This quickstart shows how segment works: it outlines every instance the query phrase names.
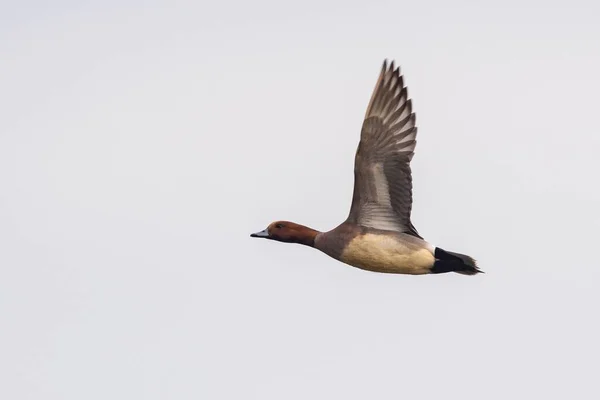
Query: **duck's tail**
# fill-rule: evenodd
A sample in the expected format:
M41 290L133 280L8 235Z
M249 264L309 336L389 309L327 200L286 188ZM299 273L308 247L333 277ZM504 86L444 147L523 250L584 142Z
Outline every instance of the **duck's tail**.
M474 275L478 273L484 273L477 266L477 264L475 260L469 256L462 254L446 251L436 246L434 255L436 260L431 269L431 273L437 274L438 273L455 272L466 275Z

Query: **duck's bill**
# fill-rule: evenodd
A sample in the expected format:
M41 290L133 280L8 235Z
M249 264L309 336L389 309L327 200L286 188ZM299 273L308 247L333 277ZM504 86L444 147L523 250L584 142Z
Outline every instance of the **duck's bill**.
M265 238L269 237L268 230L266 229L264 230L259 232L253 233L250 236L252 237Z

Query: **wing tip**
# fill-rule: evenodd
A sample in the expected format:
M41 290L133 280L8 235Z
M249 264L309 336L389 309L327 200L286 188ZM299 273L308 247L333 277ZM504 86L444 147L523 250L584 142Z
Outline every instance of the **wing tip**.
M392 59L392 61L386 58L383 60L382 67L382 73L388 74L389 73L393 73L399 77L403 76L401 74L401 70L400 65L396 65L396 61Z
M405 102L408 100L408 93L401 70L400 65L396 66L395 60L389 60L385 58L382 64L382 69L376 84L366 111L365 119L374 114L379 114L381 111L387 114L398 107L390 108L389 102L396 97L396 101ZM383 107L386 109L379 110Z

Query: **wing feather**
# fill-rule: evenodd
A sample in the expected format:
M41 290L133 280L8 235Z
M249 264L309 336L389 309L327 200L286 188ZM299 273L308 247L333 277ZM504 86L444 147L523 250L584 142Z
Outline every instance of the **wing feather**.
M403 232L420 237L410 220L412 205L412 180L410 162L414 154L417 132L415 115L412 110L412 102L408 97L408 92L399 68L395 68L393 61L389 67L385 61L367 109L361 133L361 138L355 158L355 182L353 199L348 222L378 229Z

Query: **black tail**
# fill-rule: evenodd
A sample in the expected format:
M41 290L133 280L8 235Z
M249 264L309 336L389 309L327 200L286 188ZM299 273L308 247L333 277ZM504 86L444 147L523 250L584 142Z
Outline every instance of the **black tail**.
M477 266L476 261L472 258L466 255L450 252L436 247L434 255L436 259L435 263L431 269L431 273L437 274L438 273L455 272L467 275L474 275L478 273L484 273Z

